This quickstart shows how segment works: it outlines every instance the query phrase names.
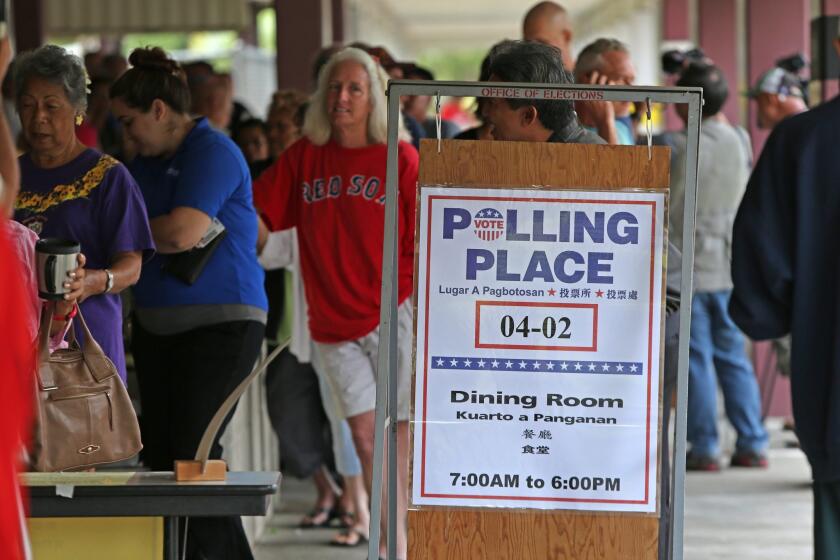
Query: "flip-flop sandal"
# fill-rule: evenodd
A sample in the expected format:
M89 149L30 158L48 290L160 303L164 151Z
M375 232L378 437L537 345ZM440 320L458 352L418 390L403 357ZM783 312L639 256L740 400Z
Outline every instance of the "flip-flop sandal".
M329 508L324 507L320 508L316 508L311 511L299 522L298 527L302 529L319 528L324 528L330 526L332 520L336 518L337 513L334 508ZM316 523L314 520L320 516L324 516L324 520Z
M336 511L336 519L338 520L337 527L341 529L348 529L354 526L356 521L356 513L351 511L345 511L340 509Z
M352 548L368 542L368 537L363 534L359 529L353 528L349 528L336 535L338 536L349 537L354 534L356 538L355 542L341 541L331 540L329 544L336 547L341 547Z

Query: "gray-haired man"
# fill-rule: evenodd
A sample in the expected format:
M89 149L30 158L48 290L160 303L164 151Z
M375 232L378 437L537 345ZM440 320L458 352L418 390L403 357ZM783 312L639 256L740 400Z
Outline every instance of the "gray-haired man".
M627 46L617 39L600 38L586 46L579 55L574 70L575 82L581 84L614 85L633 85L635 81L635 71ZM587 101L576 103L576 109L582 124L599 135L610 144L627 145L635 145L635 137L630 116L631 102L599 102Z

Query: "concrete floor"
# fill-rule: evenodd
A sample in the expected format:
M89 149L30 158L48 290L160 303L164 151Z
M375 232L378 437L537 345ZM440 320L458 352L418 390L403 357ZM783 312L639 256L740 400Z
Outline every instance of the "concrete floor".
M812 499L810 485L810 470L802 453L795 449L775 449L770 451L770 468L762 471L750 469L727 469L721 473L692 473L687 477L686 491L684 558L688 560L806 560L812 558Z
M809 468L802 452L788 447L793 438L790 433L781 431L779 422L771 422L770 467L765 470L728 468L719 473L688 473L686 483L684 560L806 560L812 557L811 546L812 515ZM367 549L337 549L326 544L335 530L299 530L294 527L300 518L311 506L314 494L309 484L285 479L278 511L256 548L256 560L363 560Z
M328 543L338 529L314 529L300 530L297 525L303 515L311 509L315 498L314 488L311 483L285 478L281 487L280 498L274 517L260 539L255 551L255 560L362 560L366 557L367 549L365 544L352 549L329 546Z

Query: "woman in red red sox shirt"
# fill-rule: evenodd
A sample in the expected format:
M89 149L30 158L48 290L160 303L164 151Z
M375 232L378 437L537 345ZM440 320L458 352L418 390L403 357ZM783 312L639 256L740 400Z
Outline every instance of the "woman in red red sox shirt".
M347 48L335 54L322 70L304 122L303 137L292 146L254 183L254 201L268 229L273 231L297 227L303 280L309 309L309 323L317 362L336 394L338 413L348 420L370 492L374 435L375 385L384 229L387 117L385 91L388 75L369 55L359 49ZM408 408L410 395L411 311L410 296L413 288L414 232L418 154L410 144L401 141L398 148L399 170L399 269L398 436L399 476L397 557L406 557L405 516L407 502Z

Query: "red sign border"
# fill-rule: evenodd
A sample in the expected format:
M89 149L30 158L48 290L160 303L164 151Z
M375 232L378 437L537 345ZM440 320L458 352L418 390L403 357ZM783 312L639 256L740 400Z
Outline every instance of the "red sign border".
M593 352L597 351L598 303L588 304L546 302L515 302L494 300L490 301L482 300L476 300L475 339L475 347L489 349L519 349L542 350L559 350ZM545 346L521 344L483 344L479 342L480 330L480 309L482 305L489 306L528 307L586 308L591 308L593 312L593 330L591 346Z
M517 202L532 202L536 200L532 197L493 197L442 195L430 195L428 199L427 224L426 269L424 341L423 388L423 416L421 430L421 455L420 496L424 498L459 498L481 500L505 500L551 502L647 505L650 497L650 452L652 372L650 370L653 352L653 321L654 315L653 298L650 296L649 309L647 376L647 404L645 468L645 485L644 500L622 500L571 498L559 498L524 496L492 496L461 494L434 494L426 492L426 423L427 411L429 355L428 350L429 296L430 292L432 204L437 200ZM643 206L649 206L651 210L651 242L649 288L650 295L654 294L654 272L656 244L656 223L657 201L577 199L541 199L543 203L583 204L625 204Z

